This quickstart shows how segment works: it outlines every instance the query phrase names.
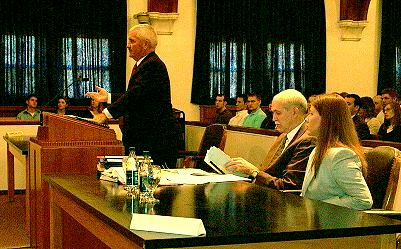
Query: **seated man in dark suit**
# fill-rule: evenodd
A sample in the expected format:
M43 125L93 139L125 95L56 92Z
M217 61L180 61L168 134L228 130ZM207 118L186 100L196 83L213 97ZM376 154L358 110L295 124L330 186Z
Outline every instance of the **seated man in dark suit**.
M368 125L366 124L364 120L360 117L359 112L361 104L361 100L358 94L348 94L345 98L346 101L350 110L352 117L358 136L360 140L366 140L371 138L371 137Z
M316 138L307 134L307 128L304 120L307 114L307 101L301 93L293 89L288 89L274 96L271 106L271 110L273 113L273 121L275 122L277 130L282 133L276 140L271 147L263 163L257 167L242 158L234 158L226 164L227 169L233 172L240 172L248 175L255 180L255 183L282 190L287 189L301 189L309 156L316 144Z
M215 99L216 115L213 123L222 124L228 124L230 120L233 116L231 112L231 111L226 108L227 102L225 99L225 95L221 94L217 94Z

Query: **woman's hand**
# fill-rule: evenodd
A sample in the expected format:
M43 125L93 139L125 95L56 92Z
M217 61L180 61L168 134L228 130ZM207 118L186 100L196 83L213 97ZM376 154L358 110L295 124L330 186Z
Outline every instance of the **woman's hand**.
M259 171L259 169L255 166L249 162L242 158L232 158L232 160L226 163L225 166L228 171L233 173L236 172L240 172L245 174L250 175L255 171Z

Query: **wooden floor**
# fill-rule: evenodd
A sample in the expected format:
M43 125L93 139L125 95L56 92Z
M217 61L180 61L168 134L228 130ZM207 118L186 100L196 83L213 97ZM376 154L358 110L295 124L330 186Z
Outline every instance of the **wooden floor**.
M29 236L24 226L25 208L25 195L21 194L15 196L15 202L9 202L7 195L0 195L0 249L5 248L30 248Z

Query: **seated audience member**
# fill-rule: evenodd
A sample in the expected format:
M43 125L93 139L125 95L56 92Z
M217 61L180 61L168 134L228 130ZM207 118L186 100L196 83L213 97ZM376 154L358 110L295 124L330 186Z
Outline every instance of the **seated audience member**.
M391 88L386 88L381 91L382 102L382 106L383 108L388 104L394 102L398 103L399 101L399 97L397 91ZM384 123L384 112L382 108L381 113L380 113L376 116L382 117Z
M58 97L57 100L56 114L60 115L64 115L69 114L67 110L68 110L69 106L69 102L68 98L64 97Z
M377 135L378 132L381 125L381 122L376 117L374 111L374 103L372 98L370 97L362 97L361 100L361 104L359 113L361 117L366 123L368 125L369 129L371 135Z
M245 127L256 128L260 128L262 123L267 116L260 107L261 103L261 97L259 94L251 93L247 95L247 103L249 115L244 119L243 126Z
M271 110L271 104L269 104L269 108L267 112L265 112L266 116L266 117L262 123L260 128L269 129L275 129L275 125L276 126L274 121L273 120L273 112Z
M232 115L231 111L226 108L227 102L225 99L225 96L221 94L218 94L215 99L216 115L213 123L222 124L228 124L233 115Z
M392 102L398 102L399 97L397 91L391 88L386 88L381 91L382 102L383 108L388 104Z
M381 123L381 125L384 121L383 104L382 97L381 95L377 95L373 97L374 107L375 105L375 111L374 111L376 116Z
M345 98L347 104L351 114L359 139L362 140L370 139L371 138L369 128L368 126L360 116L359 113L361 103L359 95L355 94L348 94Z
M385 120L383 124L381 126L378 133L380 141L381 140L386 141L401 142L401 116L400 118L401 113L399 104L396 102L392 102L387 104L384 108L384 112Z
M230 119L229 123L228 124L232 126L242 126L245 118L248 114L247 105L247 96L245 95L239 95L236 99L236 115Z
M40 113L41 113L39 109L37 109L37 105L38 101L37 97L35 94L31 94L29 95L28 95L25 102L26 102L27 108L19 113L18 114L16 118L16 119L21 120L40 120Z
M88 111L82 115L82 117L87 118L93 118L102 113L102 112L105 108L106 103L100 102L94 99L91 99L90 106L88 107Z
M308 111L310 108L311 102L315 99L317 99L315 98L319 95L314 94L310 96L307 100L308 106Z
M372 197L364 178L363 172L367 165L362 147L360 146L356 131L352 121L349 108L343 98L334 94L326 94L320 96L312 103L310 112L306 120L308 127L308 133L317 137L317 144L310 156L308 162L302 188L302 196L312 199L318 200L340 206L361 210L370 209L373 203Z
M242 158L234 158L226 164L227 169L233 172L240 172L249 175L258 184L277 189L301 189L308 158L315 145L315 138L306 133L307 128L304 120L307 114L307 101L301 93L293 89L287 89L274 96L271 106L273 114L273 119L276 125L276 129L282 133L275 141L272 145L263 163L257 167Z
M344 98L347 98L345 97L349 94L346 92L342 92L337 94Z

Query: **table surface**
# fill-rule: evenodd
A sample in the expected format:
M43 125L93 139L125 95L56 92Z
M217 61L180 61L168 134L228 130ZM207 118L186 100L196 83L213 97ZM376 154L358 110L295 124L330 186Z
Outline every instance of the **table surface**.
M392 234L401 231L401 222L387 218L300 197L290 193L284 193L271 189L245 182L212 183L200 185L186 185L159 187L155 195L161 202L153 207L138 204L136 200L126 196L126 192L121 185L96 179L95 176L73 176L44 176L45 180L54 188L71 198L88 211L133 241L143 241L146 247L160 248L167 247L198 246L229 244L237 244L258 242L300 240L305 239L328 238L384 234ZM202 219L206 230L206 236L196 237L180 235L130 230L131 212L197 218Z

